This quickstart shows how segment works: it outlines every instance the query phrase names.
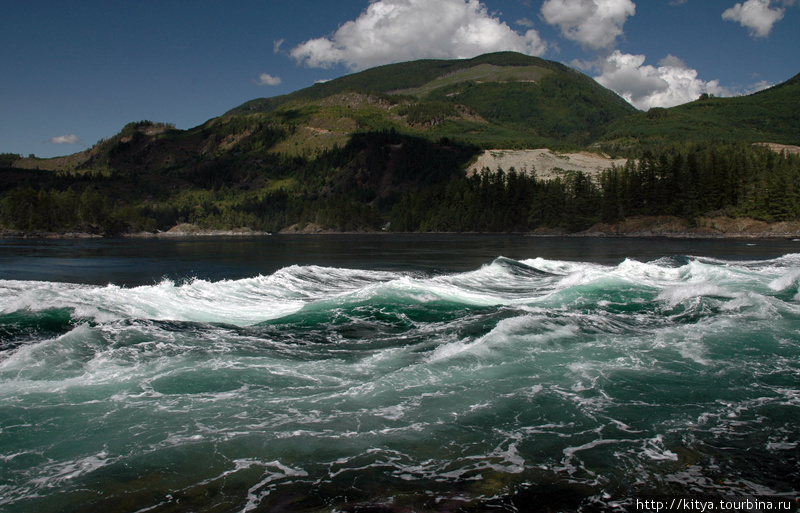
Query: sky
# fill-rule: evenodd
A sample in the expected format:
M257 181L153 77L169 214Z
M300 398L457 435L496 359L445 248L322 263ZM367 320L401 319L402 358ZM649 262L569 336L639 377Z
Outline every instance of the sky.
M495 51L511 50L567 64L592 77L640 109L672 106L696 99L702 93L726 96L748 94L784 81L800 72L800 0L320 0L140 0L136 1L56 0L0 0L3 28L0 32L0 152L51 157L79 152L119 132L128 122L148 120L175 124L180 129L190 129L249 100L280 95L378 65L424 58L467 58Z

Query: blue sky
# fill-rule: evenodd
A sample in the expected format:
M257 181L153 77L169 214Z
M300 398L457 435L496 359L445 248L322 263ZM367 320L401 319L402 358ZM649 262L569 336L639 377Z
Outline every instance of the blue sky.
M800 72L800 0L519 0L340 0L336 2L240 0L140 0L136 2L28 0L3 2L4 27L0 34L0 151L49 157L77 152L117 133L126 123L146 119L171 123L183 129L194 127L250 99L280 95L374 65L420 58L462 58L499 50L515 50L568 64L591 76L642 109L685 103L704 91L721 96L744 94L787 80Z

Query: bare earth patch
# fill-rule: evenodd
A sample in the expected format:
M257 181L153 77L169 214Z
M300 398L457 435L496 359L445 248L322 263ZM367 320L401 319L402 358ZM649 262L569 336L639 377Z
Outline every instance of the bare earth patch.
M547 149L536 149L532 150L486 150L468 170L469 175L487 168L491 171L495 171L499 168L507 172L512 168L519 172L530 174L535 173L537 178L549 180L561 176L568 172L581 172L590 176L595 176L614 166L624 166L628 159L612 159L608 157L588 152L572 153L557 153Z
M800 146L787 145L774 143L759 143L756 145L764 146L777 153L796 154L800 154Z

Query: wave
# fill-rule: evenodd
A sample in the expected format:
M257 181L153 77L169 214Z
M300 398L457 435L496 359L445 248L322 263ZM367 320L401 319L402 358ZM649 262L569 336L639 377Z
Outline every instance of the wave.
M797 478L798 344L800 254L763 261L731 261L685 256L645 262L629 259L615 265L538 258L517 260L500 257L471 272L444 274L291 266L270 275L237 280L170 282L130 288L0 280L0 456L7 478L0 486L0 507L56 512L66 497L138 498L141 510L173 505L172 501L211 496L241 509L277 509L299 495L325 497L327 509L346 509L341 493L365 495L345 500L373 504L414 493L434 501L508 500L508 490L561 489L584 497L627 497L656 490L713 494L736 490L744 481L776 493L795 492ZM154 499L154 486L176 495ZM100 509L93 498L84 509ZM738 476L720 484L718 476Z
M616 266L536 258L519 261L501 257L475 271L444 275L359 270L313 266L291 266L268 276L213 282L197 279L181 283L165 280L153 285L128 288L111 285L102 287L61 283L0 280L0 314L4 326L35 325L38 319L54 325L63 325L63 312L68 311L73 320L88 320L101 323L128 319L197 322L245 326L277 320L299 312L354 307L360 305L449 303L460 307L473 306L525 305L547 307L579 306L583 303L614 304L657 301L671 308L697 298L732 300L749 295L797 300L800 281L800 255L788 255L774 260L737 262L691 257L670 257L646 263L628 259Z

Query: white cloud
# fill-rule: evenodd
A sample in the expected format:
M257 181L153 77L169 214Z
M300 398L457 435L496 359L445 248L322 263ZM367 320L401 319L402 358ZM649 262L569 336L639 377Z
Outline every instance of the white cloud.
M687 64L681 59L673 55L669 54L667 56L659 61L659 66L664 67L669 67L680 68L684 69L688 68Z
M698 72L687 67L683 61L675 56L669 55L661 61L659 67L644 64L646 57L642 55L624 54L616 49L602 64L603 73L595 79L602 85L614 91L638 109L647 110L653 107L670 107L696 100L703 92L719 96L730 96L729 91L719 85L719 80L705 81L698 78Z
M266 86L264 85L272 86L276 86L282 84L282 79L279 77L270 75L266 73L262 73L259 77L257 84L261 86Z
M722 17L725 20L737 22L741 25L750 29L750 35L753 37L767 37L771 31L775 23L779 21L784 17L785 9L780 7L772 8L773 0L748 0L743 3L738 3L723 12ZM792 5L794 0L784 1L784 5Z
M762 79L761 81L754 83L747 87L744 94L752 94L773 87L775 84Z
M546 0L542 6L541 11L542 16L549 25L559 25L562 34L565 38L578 42L585 47L597 50L602 49L610 50L615 46L617 38L623 34L623 26L628 17L635 14L635 4L630 0Z
M533 28L522 35L488 13L487 8L478 0L373 0L365 11L355 20L346 22L331 36L306 41L291 50L290 55L299 63L303 63L310 67L327 67L342 64L353 70L360 70L383 64L426 58L467 58L494 51L515 51L531 55L544 55L547 45Z
M76 145L82 143L81 139L75 134L71 134L67 135L64 135L51 138L49 142L53 144L65 144Z

